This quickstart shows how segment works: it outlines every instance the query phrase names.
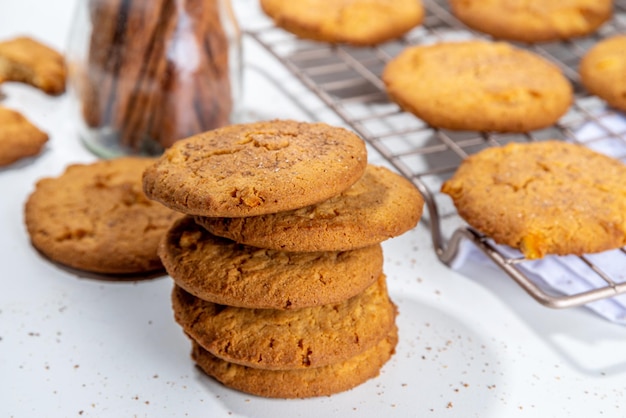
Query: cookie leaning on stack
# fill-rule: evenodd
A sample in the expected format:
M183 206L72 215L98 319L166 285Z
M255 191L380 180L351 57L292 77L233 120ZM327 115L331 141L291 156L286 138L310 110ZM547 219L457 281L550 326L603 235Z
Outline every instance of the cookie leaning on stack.
M179 141L144 173L144 187L147 195L189 215L175 224L161 242L159 254L175 284L172 298L175 319L194 343L192 356L200 368L229 387L254 394L271 397L306 397L326 395L351 388L375 376L393 353L397 341L396 308L387 293L380 242L414 228L421 215L423 199L410 182L386 169L368 166L364 142L350 131L321 124L275 121L222 128ZM215 236L208 228L210 221L249 220L264 234L277 237L245 244L245 233L226 237ZM319 233L305 234L306 224L296 219L305 215L314 230L333 229L332 248L318 245L325 239ZM302 247L290 246L288 250L271 245L272 241L302 242ZM286 239L278 232L291 230ZM364 233L369 227L374 234Z
M141 177L144 170L155 162L150 158L126 157L112 160L103 160L88 164L71 164L59 177L40 179L25 205L25 223L33 245L50 259L70 267L92 272L112 274L145 273L164 269L156 250L163 235L180 214L146 198L142 190Z

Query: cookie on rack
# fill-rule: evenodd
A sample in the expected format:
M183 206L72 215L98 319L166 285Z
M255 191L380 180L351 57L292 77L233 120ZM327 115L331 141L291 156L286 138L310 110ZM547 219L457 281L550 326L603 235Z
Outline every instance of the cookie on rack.
M344 361L321 367L289 370L266 370L239 365L222 360L214 356L197 343L193 341L192 357L200 369L226 386L244 392L260 396L275 398L305 398L330 395L351 389L380 374L381 369L394 353L398 340L398 331L395 325L378 344L359 354Z
M9 165L17 161L27 157L31 157L39 154L48 140L48 135L33 124L19 112L0 106L0 167Z
M355 134L345 129L321 123L310 123L285 120L276 120L229 126L200 134L178 141L151 167L144 172L143 183L147 196L177 211L195 215L229 217L252 216L295 209L320 202L338 194L348 188L361 177L367 164L367 151L363 140Z
M20 37L0 42L0 83L7 81L13 81L26 83L35 87L50 95L58 95L65 92L67 71L63 55L46 45L29 37Z
M626 35L620 34L603 40L593 46L585 55L581 61L579 71L582 83L589 92L605 100L609 105L626 112Z
M451 10L457 18L471 28L490 35L497 39L501 39L531 43L563 40L586 35L594 32L612 16L612 0L563 0L557 1L535 0L516 1L504 0L450 0Z
M380 243L390 238L398 236L416 226L422 214L424 200L415 186L405 178L384 167L368 165L364 175L350 188L336 196L317 204L294 210L252 217L230 218L206 217L196 216L194 220L213 234L231 239L236 242L258 247L287 251L340 251L351 250Z
M342 302L296 310L250 309L216 304L197 298L176 285L172 293L172 303L175 319L189 336L212 354L226 361L251 367L274 370L304 369L324 366L346 360L374 346L384 338L395 324L396 308L389 298L384 275L381 275L375 283L359 294Z
M363 291L377 280L382 273L383 255L381 245L377 244L351 251L317 252L304 252L296 253L262 249L238 244L227 239L216 237L194 222L193 217L186 217L176 222L165 236L159 250L160 257L166 269L176 284L197 297L214 303L238 307L280 309L298 309L343 301Z
M385 0L303 0L299 1L279 0L261 0L262 9L274 22L278 26L302 38L332 43L345 43L360 46L373 45L397 38L401 36L413 28L421 24L424 17L424 10L421 0L396 0L392 2Z
M513 46L507 43L472 40L460 42L448 42L410 47L403 51L386 65L382 76L388 95L404 109L412 113L434 127L456 130L511 132L523 132L545 128L555 123L569 108L573 100L572 86L556 65L533 53Z
M50 259L73 268L92 272L112 274L152 272L163 268L157 252L159 242L172 223L181 215L147 198L142 191L141 174L155 160L128 157L111 160L103 160L88 164L71 164L59 177L40 179L25 205L25 223L33 245Z
M467 158L452 177L443 184L442 191L451 197L460 215L474 228L492 238L497 243L517 248L529 259L540 258L548 254L567 255L599 252L626 246L626 165L617 160L591 150L583 146L555 140L541 142L521 143L511 143L505 146L485 149Z

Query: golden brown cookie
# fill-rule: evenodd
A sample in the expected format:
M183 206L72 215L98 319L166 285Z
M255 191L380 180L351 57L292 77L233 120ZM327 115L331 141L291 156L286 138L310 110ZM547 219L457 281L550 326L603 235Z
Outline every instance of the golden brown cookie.
M456 130L522 132L544 128L556 122L568 109L573 99L572 86L556 66L534 53L517 48L502 42L466 41L441 43L432 45L409 47L387 64L382 75L389 96L402 107L434 127Z
M626 166L619 161L579 145L552 140L532 143L512 143L502 147L489 148L471 156L464 161L452 178L443 184L442 191L451 196L460 215L471 225L499 243L520 249L528 259L540 258L547 254L559 255L591 253L626 246Z
M528 0L522 1L500 0L450 0L451 10L456 17L468 26L474 29L491 35L496 38L532 43L567 39L592 33L612 16L612 0L561 0L557 1L543 0Z
M182 215L146 198L141 189L141 178L143 170L155 161L150 159L132 158L121 158L114 160L98 161L94 163L70 165L60 177L40 179L25 205L25 222L33 245L50 259L74 268L99 273L140 273L163 269L156 250L160 240L172 223Z
M374 245L351 251L333 252L305 252L295 253L263 249L237 244L227 239L216 237L194 222L191 216L180 220L169 230L161 244L159 254L166 269L177 285L199 298L212 302L225 305L252 308L294 309L340 302L356 295L375 282L382 273L383 256L380 244Z
M29 84L51 95L59 95L65 91L67 73L64 58L60 53L36 40L26 37L20 37L6 41L0 42L0 83L7 81L15 81Z
M261 5L264 12L271 17L276 25L303 38L334 43L347 43L355 45L372 45L400 37L411 29L422 23L424 12L421 0L396 0L392 2L385 0L303 0L299 1L279 0L261 0Z
M626 112L626 35L622 34L611 37L599 42L587 52L581 61L579 70L582 83L589 92L605 100L609 105Z
M155 165L146 170L143 180L144 190L148 196L175 210L194 215L233 217L258 215L294 209L320 202L341 192L349 187L361 177L367 163L367 152L363 140L350 131L320 123L312 123L276 120L272 121L228 126L191 137L177 142L165 152Z
M243 366L221 360L202 348L199 344L193 341L192 357L199 367L206 373L230 388L260 396L275 398L304 398L329 395L348 390L363 383L368 380L379 375L380 370L395 352L398 339L398 331L395 325L387 336L376 345L360 354L341 362L322 367L315 368L288 370L265 370Z
M173 308L176 320L187 334L214 355L226 361L251 367L276 370L300 369L324 366L346 360L374 346L385 337L395 322L396 308L388 297L385 278L382 274L377 281L360 294L340 303L295 310L251 309L226 306L204 301L175 286L172 295Z
M34 125L19 112L6 108L0 106L0 166L5 166L13 163L23 158L34 156L39 154L45 144L48 140L48 135Z
M321 203L296 210L254 217L236 218L221 218L195 217L197 223L203 226L213 234L231 239L242 244L285 251L345 251L376 244L397 236L415 227L421 216L424 202L420 193L407 179L383 167L369 165L362 178L349 189L342 193Z

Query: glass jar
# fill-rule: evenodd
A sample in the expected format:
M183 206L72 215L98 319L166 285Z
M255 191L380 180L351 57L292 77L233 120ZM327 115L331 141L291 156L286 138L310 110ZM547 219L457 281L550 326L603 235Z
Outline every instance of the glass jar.
M88 148L100 157L109 158L124 155L158 155L177 140L231 123L237 112L241 82L241 38L238 26L229 0L80 0L78 4L67 52L71 93L81 139Z

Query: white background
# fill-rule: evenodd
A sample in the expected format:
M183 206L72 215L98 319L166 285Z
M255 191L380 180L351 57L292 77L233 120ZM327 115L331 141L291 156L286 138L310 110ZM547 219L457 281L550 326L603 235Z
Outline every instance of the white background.
M68 108L68 96L49 97L28 86L9 83L0 86L2 105L18 109L52 136L43 154L0 170L0 416L13 417L201 417L328 417L332 416L465 417L617 417L626 416L626 329L601 319L583 308L558 311L540 306L500 272L481 266L467 266L461 275L442 265L434 255L428 232L423 225L400 237L385 243L385 268L392 298L399 306L400 343L396 354L383 370L381 376L353 390L329 397L287 401L260 398L228 390L197 371L189 357L190 345L173 319L169 301L172 280L165 276L148 281L111 282L67 270L43 258L31 246L23 224L23 205L38 178L59 175L69 163L95 160L80 144ZM0 0L0 40L26 33L64 51L75 1L23 0ZM287 84L282 68L252 45L245 50L246 77L244 102L247 110L257 117L307 117L298 113L295 106L253 68L264 68ZM264 21L254 0L235 0L242 27L250 27ZM326 119L322 108L318 117Z

